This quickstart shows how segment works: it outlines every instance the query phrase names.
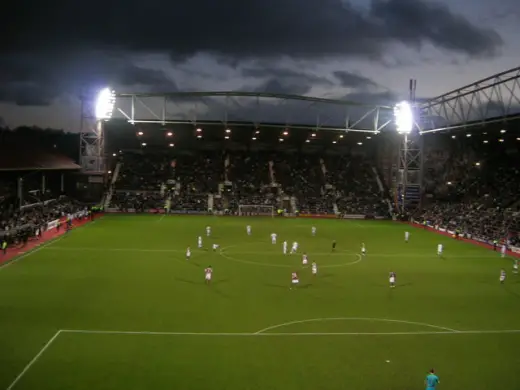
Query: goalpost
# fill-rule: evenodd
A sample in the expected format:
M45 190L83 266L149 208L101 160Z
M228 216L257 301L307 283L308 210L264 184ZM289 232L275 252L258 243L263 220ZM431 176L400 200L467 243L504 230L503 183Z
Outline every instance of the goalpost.
M275 217L275 210L274 206L264 205L238 205L238 216L268 216Z

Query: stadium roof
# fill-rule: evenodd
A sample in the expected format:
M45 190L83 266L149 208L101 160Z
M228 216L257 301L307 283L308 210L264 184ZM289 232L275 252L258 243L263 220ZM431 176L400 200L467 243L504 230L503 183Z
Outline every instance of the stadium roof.
M0 171L15 171L38 170L76 170L82 168L71 159L65 156L55 153L45 151L30 149L24 150L3 150L0 154Z

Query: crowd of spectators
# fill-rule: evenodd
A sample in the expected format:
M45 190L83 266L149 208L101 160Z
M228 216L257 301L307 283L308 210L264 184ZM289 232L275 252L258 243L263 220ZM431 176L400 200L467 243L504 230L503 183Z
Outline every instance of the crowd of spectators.
M53 199L49 199L44 201L40 200L36 203L31 204L20 207L11 202L0 202L0 241L6 239L9 243L13 243L21 241L26 241L31 238L39 235L45 231L49 222L53 221L68 215L72 215L80 211L84 211L87 209L85 205L73 199L64 196L60 196Z
M425 153L424 164L424 189L425 197L422 209L415 212L415 218L449 230L459 229L463 233L487 241L499 240L509 241L511 245L519 244L520 220L520 171L516 153L508 153L497 147L489 147L481 141L480 143L460 142L451 144L445 143L428 148Z
M249 205L268 206L293 212L320 214L359 214L388 215L388 208L385 204L382 189L378 187L375 175L369 163L359 156L336 156L324 158L317 154L313 155L296 153L277 153L258 151L252 152L237 151L221 153L194 152L182 154L168 153L146 153L141 151L121 153L118 157L120 172L116 179L110 206L123 210L163 209L168 203L171 210L186 211L208 211L209 194L213 195L213 210L220 211L238 212L239 205Z

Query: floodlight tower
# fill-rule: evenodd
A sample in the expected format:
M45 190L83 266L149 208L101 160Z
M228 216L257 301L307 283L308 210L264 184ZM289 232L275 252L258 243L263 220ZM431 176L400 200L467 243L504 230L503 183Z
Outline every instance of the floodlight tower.
M80 162L83 172L91 174L103 174L105 170L104 139L104 122L111 118L115 103L116 96L114 91L109 88L105 88L99 92L94 103L88 99L82 99L82 111L80 135Z
M423 162L422 155L422 151L423 147L422 138L414 129L417 127L415 118L416 108L414 104L407 101L403 101L395 105L394 109L395 123L397 132L402 136L402 142L399 143L399 152L397 168L395 195L398 208L403 214L411 208L420 206L421 202L422 166ZM410 80L411 91L415 84L415 80ZM413 100L413 93L411 97Z

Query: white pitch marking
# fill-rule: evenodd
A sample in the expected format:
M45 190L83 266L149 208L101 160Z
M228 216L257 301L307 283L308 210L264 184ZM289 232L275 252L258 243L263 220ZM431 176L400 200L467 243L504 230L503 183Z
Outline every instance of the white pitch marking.
M162 214L162 215L157 222L161 222L164 218L166 215L166 213Z
M28 252L20 256L16 257L9 261L1 265L0 266L0 271L17 262L23 259L28 257L33 254L38 252L43 249L47 248L52 245L61 240L64 236L63 234L55 239L54 239L49 242L46 243L38 246L34 248Z
M25 367L9 386L8 386L6 390L10 390L14 388L15 386L22 378L27 372L37 361L43 354L51 345L62 332L61 330L58 330L51 338L42 348L35 356Z
M450 328L419 322L379 318L351 317L339 317L335 318L320 318L301 320L288 322L275 325L262 329L255 334L262 334L267 331L284 327L292 325L306 323L315 322L338 321L357 321L380 322L397 323L422 326L437 329L454 333L458 333L460 331Z

